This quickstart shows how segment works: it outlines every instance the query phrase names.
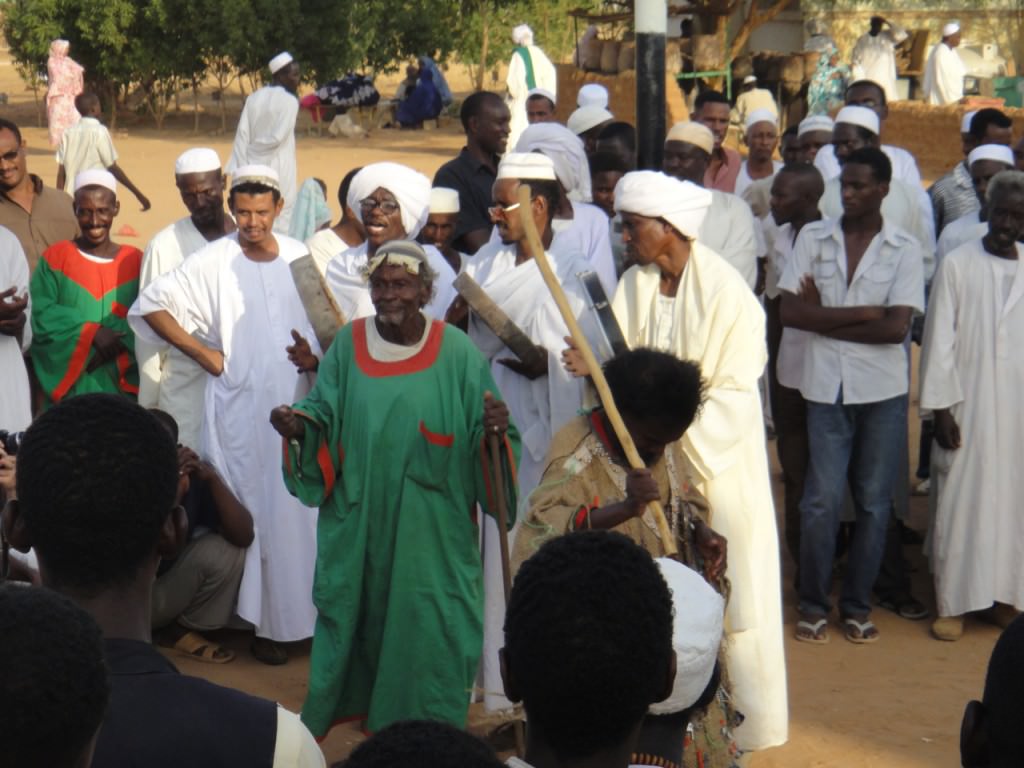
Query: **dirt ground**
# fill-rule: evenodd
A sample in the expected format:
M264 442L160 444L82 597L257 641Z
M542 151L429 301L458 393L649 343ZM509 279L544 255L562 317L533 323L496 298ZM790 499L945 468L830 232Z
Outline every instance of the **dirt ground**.
M961 714L966 700L980 695L987 660L999 631L969 620L964 640L952 645L930 639L927 622L906 622L881 609L873 614L883 637L875 646L855 646L844 641L834 627L831 645L811 647L791 640L795 619L791 561L783 553L789 693L791 719L789 744L755 756L756 768L809 768L813 766L884 765L888 768L922 768L940 765L958 765L957 742ZM206 98L201 133L191 134L192 115L171 116L162 133L130 116L121 118L115 140L122 167L152 201L154 209L144 214L130 197L122 196L122 211L115 227L129 225L137 236L116 236L118 240L142 247L155 232L186 213L173 186L173 160L188 146L210 145L227 161L233 132L217 136L216 105ZM414 132L381 131L367 140L354 141L301 135L298 140L299 180L318 175L333 192L349 167L381 160L403 162L430 175L444 161L454 155L463 143L457 121L450 121L437 130ZM238 659L225 666L205 665L174 657L181 671L272 698L297 711L301 707L308 673L308 644L293 645L288 665L271 669L253 660L247 652L248 638L240 633L225 633L220 639L238 652ZM895 110L885 138L913 150L923 160L922 175L933 180L959 158L957 118L951 113L927 130L916 119L915 108ZM8 93L11 101L2 111L22 124L30 150L29 168L52 185L57 171L43 128L37 128L31 94L26 92L11 68L0 63L0 90ZM352 725L335 728L323 745L329 761L345 756L362 737ZM914 566L915 594L932 604L932 589L918 546L907 549ZM924 499L914 499L912 525L924 528ZM479 728L485 720L475 708L470 723ZM911 442L911 467L916 466L916 430ZM775 489L777 506L781 509L781 494L776 471ZM769 448L776 470L773 442ZM230 108L238 111L237 95Z

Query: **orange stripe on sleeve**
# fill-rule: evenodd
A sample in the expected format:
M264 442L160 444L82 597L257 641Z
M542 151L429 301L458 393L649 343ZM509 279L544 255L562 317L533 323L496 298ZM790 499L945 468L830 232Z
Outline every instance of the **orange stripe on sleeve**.
M63 377L51 394L53 401L58 402L63 398L80 377L85 368L95 335L100 328L100 324L93 322L85 322L83 326L69 361L67 369Z

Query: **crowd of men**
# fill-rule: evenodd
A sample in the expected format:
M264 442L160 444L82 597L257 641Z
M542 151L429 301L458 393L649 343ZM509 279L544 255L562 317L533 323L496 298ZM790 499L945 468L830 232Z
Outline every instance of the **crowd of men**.
M1008 461L1020 448L1024 277L1017 274L1024 233L1024 173L1016 169L1011 119L995 108L963 116L963 157L926 192L912 154L881 142L887 88L866 78L850 84L836 117L811 116L780 135L775 112L761 107L744 111L745 157L727 145L732 105L721 93L702 90L691 118L667 131L662 170L637 170L634 127L615 119L601 86L584 86L566 126L555 121L556 93L539 87L514 100L479 91L461 103L465 147L430 178L396 162L346 170L338 192L342 219L303 242L283 234L296 196L294 122L298 65L285 53L271 59L272 83L247 100L227 170L214 150L195 146L178 157L173 176L187 214L157 234L143 251L110 240L124 175L109 156L75 173L70 197L30 174L19 127L0 119L0 430L0 480L11 499L3 514L14 574L72 599L0 591L11 610L40 614L24 631L33 643L66 625L69 644L52 656L77 660L94 696L57 750L38 724L25 724L25 764L73 765L92 749L96 767L133 755L140 765L322 765L316 744L338 721L357 720L379 736L352 755L354 767L427 748L489 755L422 720L464 727L471 696L500 711L522 701L528 723L524 765L744 765L752 752L785 743L788 729L779 550L764 423L772 420L784 479L784 542L797 565L798 641L829 643L836 559L845 555L836 626L852 644L881 639L871 614L876 602L910 620L929 616L910 590L902 548L909 495L910 343L922 344L920 410L928 419L918 470L934 503L928 544L937 595L936 639L957 640L972 612L1008 627L1024 604L1018 476ZM235 655L208 635L224 627L252 631L251 654L268 665L288 662L288 643L313 637L310 680L301 718L263 701L182 676L150 643L216 665ZM968 709L972 765L1007 743L1004 692ZM606 379L610 400L596 397L594 379ZM668 538L651 503L665 508ZM630 466L630 438L644 466ZM57 668L36 672L58 685ZM549 268L565 296L551 294ZM298 277L313 268L312 290Z

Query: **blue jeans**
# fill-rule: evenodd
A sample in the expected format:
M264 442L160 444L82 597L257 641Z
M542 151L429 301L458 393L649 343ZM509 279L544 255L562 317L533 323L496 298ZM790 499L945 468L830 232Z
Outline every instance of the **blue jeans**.
M803 616L826 616L831 608L830 596L836 541L846 488L849 483L856 514L856 526L839 604L840 616L864 617L871 612L870 594L883 558L893 487L900 464L900 451L906 452L906 428L908 395L887 400L853 405L807 402L807 423L810 457L804 493L801 503L800 586L799 610Z

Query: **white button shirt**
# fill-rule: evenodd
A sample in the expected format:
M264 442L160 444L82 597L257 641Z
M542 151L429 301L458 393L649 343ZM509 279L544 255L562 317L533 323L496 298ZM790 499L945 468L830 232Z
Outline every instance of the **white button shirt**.
M886 221L865 252L852 279L848 282L847 261L840 217L809 224L802 229L779 284L781 290L797 294L802 276L812 274L824 307L906 306L918 311L923 309L923 265L920 249L915 238ZM835 404L842 389L843 404L873 403L906 394L909 388L907 354L903 344L867 344L842 341L818 334L809 334L800 389L806 401Z

